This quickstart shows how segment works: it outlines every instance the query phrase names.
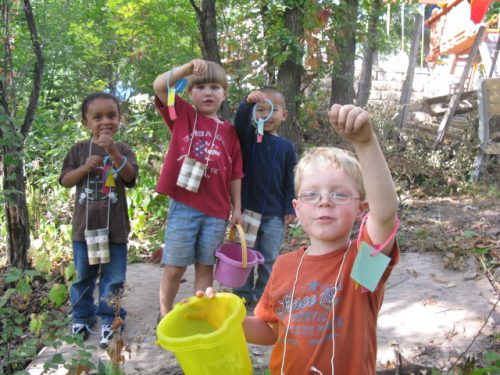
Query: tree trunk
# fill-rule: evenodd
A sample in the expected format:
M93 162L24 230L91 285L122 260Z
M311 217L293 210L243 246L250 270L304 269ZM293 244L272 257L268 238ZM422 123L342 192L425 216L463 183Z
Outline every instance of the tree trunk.
M217 38L216 11L216 0L201 0L199 7L193 0L190 0L191 4L197 15L198 25L200 31L201 41L200 47L201 47L203 59L215 62L221 65L221 62L218 45Z
M24 269L28 267L29 263L27 253L30 246L30 236L28 211L26 202L25 187L25 181L23 172L24 166L21 155L22 151L22 147L16 147L16 149L9 147L3 147L5 154L15 158L16 160L16 165L8 165L4 159L3 170L4 179L3 187L5 198L5 215L8 233L8 257L9 265Z
M276 85L277 81L277 77L276 74L277 68L271 55L272 49L270 48L266 48L265 53L265 57L266 65L264 69L265 79L265 85L270 85L268 86ZM262 19L263 35L264 40L267 40L269 27L269 17L267 17L268 12L269 8L267 4L264 2L260 8L260 14Z
M24 148L24 141L30 130L38 103L40 93L43 68L43 56L37 33L36 24L29 0L23 0L23 7L24 12L31 38L34 52L36 58L33 75L33 84L24 120L19 130L16 126L9 107L9 95L14 103L16 94L8 89L12 84L10 79L14 74L13 67L10 63L4 66L10 70L5 72L0 83L0 108L5 119L3 129L0 129L0 135L5 142L2 146L3 174L3 190L5 201L5 213L7 228L9 265L24 269L29 266L27 254L30 244L30 231L28 211L26 201L26 190L25 185L23 152ZM12 49L9 24L10 11L9 4L5 1L2 8L2 15L6 34L4 52L5 61L12 62Z
M353 85L356 42L356 28L358 8L358 0L343 0L337 8L338 10L335 15L336 24L340 25L341 29L337 31L337 35L335 39L335 43L337 47L337 54L335 55L334 68L331 80L331 93L330 104L338 103L339 104L352 104L354 99L354 89Z
M364 49L362 67L356 97L356 105L363 107L367 105L371 89L372 73L374 57L378 49L377 42L378 37L377 32L377 28L382 8L382 0L373 0L371 11L369 16L368 27Z
M286 49L292 49L284 63L279 67L278 78L278 85L283 92L287 101L288 116L287 119L280 129L280 133L291 141L295 146L298 153L302 148L302 140L298 121L301 98L301 83L303 71L303 67L301 61L303 54L303 50L297 47L304 35L303 18L302 6L289 6L285 12L285 27L293 36L294 41L289 45L283 47Z
M409 62L405 79L402 89L399 104L399 109L397 121L396 120L397 127L400 131L405 127L409 112L409 108L408 106L410 102L413 85L414 72L417 64L419 47L420 45L420 37L422 29L422 15L418 13L415 16L415 27L413 35L409 57ZM400 141L399 131L395 135Z
M199 7L194 0L189 0L196 14L198 22L198 27L200 32L201 38L200 48L202 52L203 59L214 62L222 66L219 50L217 36L216 9L216 0L201 0ZM221 106L220 111L223 118L227 119L231 119L230 107L227 100Z

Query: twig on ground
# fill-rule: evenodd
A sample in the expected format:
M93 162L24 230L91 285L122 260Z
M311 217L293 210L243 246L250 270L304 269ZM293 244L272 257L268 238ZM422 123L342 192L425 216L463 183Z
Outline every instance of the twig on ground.
M451 371L452 370L456 367L458 363L467 353L474 343L485 326L488 322L488 321L492 314L495 310L497 305L500 300L500 295L499 293L497 300L491 309L483 324L474 337L471 342L465 350L455 361L451 367Z

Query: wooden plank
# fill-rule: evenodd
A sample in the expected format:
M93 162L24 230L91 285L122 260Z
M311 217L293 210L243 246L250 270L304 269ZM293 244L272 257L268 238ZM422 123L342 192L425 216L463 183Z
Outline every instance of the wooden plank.
M494 102L491 102L487 103L487 107L488 113L490 116L500 115L500 102L498 101Z
M448 108L448 102L446 105L442 104L441 105L437 104L430 107L429 112L432 115L437 116L441 116L445 114ZM468 113L474 110L474 106L460 102L455 111L455 114L463 114Z
M500 155L500 143L490 143L486 145L485 148L484 152L487 154L494 155L492 154L499 155Z
M424 123L420 122L408 121L406 128L402 129L402 134L406 134L410 138L421 141L426 144L432 143L435 138L436 131L439 125L438 123ZM449 144L452 142L461 141L463 138L463 130L454 128L450 128L447 134L447 138L441 143L445 144Z
M500 78L490 78L492 79L487 79L485 82L485 88L489 96L490 95L494 95L494 94L499 92L500 90Z
M424 26L426 27L430 27L430 24L436 21L440 18L445 15L454 7L464 0L454 0L453 2L449 4L445 7L439 12L425 21Z
M484 88L486 92L486 108L489 119L491 116L500 115L500 78L490 78L492 79L487 79L483 81Z
M444 96L439 96L425 99L425 102L430 105L430 104L445 103L449 103L450 99L451 99L451 95L442 95ZM469 90L471 91L466 91L462 92L460 96L460 100L471 99L475 99L477 96L477 90Z
M464 90L465 82L469 74L474 59L477 54L478 49L479 45L482 41L484 35L486 31L486 27L484 25L479 28L475 41L468 58L461 78L458 87L457 92L453 94L452 99L451 97L450 105L442 121L438 130L438 135L434 144L434 149L437 149L438 145L442 142L444 138L451 119L458 105L459 99L461 95Z
M479 104L478 108L479 114L479 122L478 133L481 145L479 153L476 157L473 166L471 176L472 181L477 182L480 176L485 170L484 166L491 155L500 155L500 143L491 141L498 135L496 131L490 133L490 121L493 115L490 110L495 111L497 107L496 105L499 101L498 91L500 79L485 79L480 82L480 87L478 91L478 100Z

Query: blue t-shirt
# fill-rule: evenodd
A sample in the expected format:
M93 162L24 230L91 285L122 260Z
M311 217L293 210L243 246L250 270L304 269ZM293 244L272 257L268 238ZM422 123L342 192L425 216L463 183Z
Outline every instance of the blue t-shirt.
M253 104L247 104L245 100L239 106L235 119L235 124L242 150L245 176L242 182L242 208L257 212L266 217L274 216L283 218L286 214L296 215L292 205L294 195L294 169L297 162L295 150L293 144L285 138L275 135L264 133L262 143L257 143L256 129L253 125L252 118Z

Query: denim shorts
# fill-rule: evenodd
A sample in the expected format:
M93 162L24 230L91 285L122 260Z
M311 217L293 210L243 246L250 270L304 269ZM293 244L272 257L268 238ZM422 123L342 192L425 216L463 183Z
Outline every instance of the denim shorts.
M194 264L209 265L214 265L215 261L214 253L217 248L223 241L226 233L227 223L225 220L209 216L198 210L171 199L164 239L165 243L163 251L162 263L166 265L177 266L186 266Z

